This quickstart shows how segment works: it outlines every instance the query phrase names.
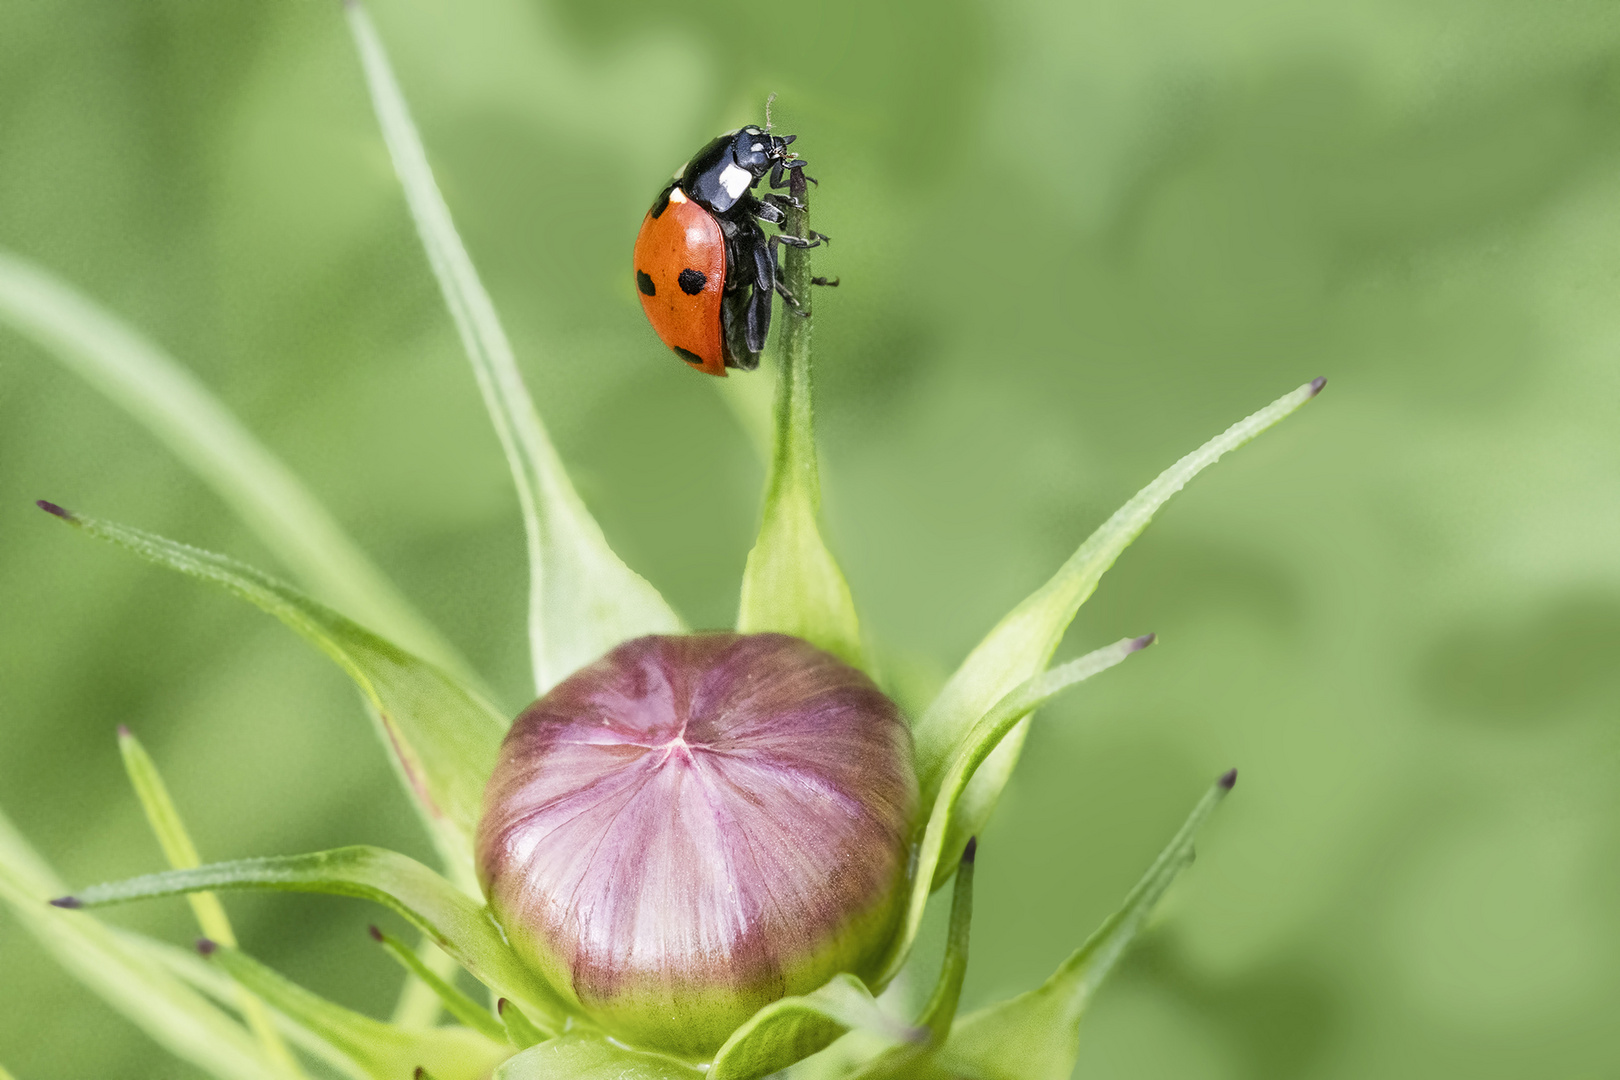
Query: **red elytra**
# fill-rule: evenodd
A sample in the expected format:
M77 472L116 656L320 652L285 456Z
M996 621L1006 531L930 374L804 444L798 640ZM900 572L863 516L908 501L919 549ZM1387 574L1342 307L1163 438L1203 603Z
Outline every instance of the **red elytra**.
M725 241L716 218L675 187L662 207L655 205L645 218L636 239L633 257L638 291L647 318L660 339L695 369L719 376L727 375L722 337L721 301L726 274Z

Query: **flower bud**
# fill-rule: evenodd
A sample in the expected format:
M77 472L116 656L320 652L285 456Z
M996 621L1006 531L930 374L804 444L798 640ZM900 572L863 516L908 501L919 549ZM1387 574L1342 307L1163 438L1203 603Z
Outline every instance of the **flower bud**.
M841 971L870 976L894 928L904 890L908 833L918 801L909 729L897 708L864 674L802 640L780 634L650 636L628 642L556 686L515 720L488 786L477 841L480 880L494 913L516 951L609 1033L627 1041L692 1057L707 1057L759 1007L782 996L808 992Z

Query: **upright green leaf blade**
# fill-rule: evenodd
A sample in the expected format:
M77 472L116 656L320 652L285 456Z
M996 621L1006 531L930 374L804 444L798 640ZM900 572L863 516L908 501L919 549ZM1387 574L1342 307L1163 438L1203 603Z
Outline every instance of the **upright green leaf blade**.
M864 984L850 974L840 974L810 994L780 999L762 1008L729 1038L715 1057L708 1080L759 1080L820 1050L852 1028L875 1032L892 1041L919 1041L925 1033L884 1013Z
M936 792L924 792L924 803L929 809L924 832L917 850L917 862L904 919L878 977L880 986L893 978L904 964L922 920L929 893L944 881L968 842L965 836L958 847L953 839L965 830L961 817L961 799L982 763L992 758L998 746L1035 709L1065 689L1119 663L1153 642L1153 635L1119 641L1025 681L1006 694L960 739Z
M783 305L774 417L775 431L760 531L745 566L737 627L744 633L774 631L798 636L860 667L864 660L853 599L839 567L821 537L818 522L820 490L813 426L811 367L811 275L808 251L787 247L784 257L785 282L804 307L802 315ZM808 210L789 209L784 231L808 237ZM804 203L802 170L793 170L794 193Z
M1198 473L1302 406L1320 391L1326 380L1318 379L1293 391L1236 424L1172 465L1116 512L1084 542L1051 579L1003 618L970 654L914 727L920 778L925 789L938 784L953 745L997 699L1045 666L1081 604L1091 595L1104 573L1148 524L1156 511ZM1010 734L977 774L963 800L963 818L980 823L987 819L1017 760L1027 729L1026 723Z
M61 892L61 883L5 817L0 813L0 903L10 908L22 926L61 963L62 967L173 1054L221 1080L279 1080L262 1058L260 1045L240 1023L176 977L161 964L121 938L120 933L90 917L50 908L45 899Z
M200 857L155 763L138 740L125 726L118 729L120 750L127 773L149 823L171 867L177 869L193 868L201 864ZM282 1040L262 1002L244 989L238 993L236 1002L244 1020L260 1041L266 1061L278 1072L287 1077L302 1078L305 1074ZM201 892L187 896L202 934L228 946L235 946L236 938L223 906L213 893Z
M458 234L437 185L413 121L372 22L358 0L349 0L346 7L374 108L416 227L474 370L482 394L513 475L523 513L530 563L530 635L536 685L540 693L623 641L646 634L679 631L681 623L654 588L617 558L570 482L519 373L512 346Z
M660 1055L634 1051L593 1035L580 1033L566 1035L537 1044L509 1059L495 1072L494 1080L699 1080L705 1075L702 1071L682 1062Z
M91 887L52 902L63 908L86 908L212 889L249 889L322 893L366 899L392 909L428 935L476 977L500 993L528 1005L551 1031L560 1030L568 1017L553 991L508 948L503 934L486 909L425 866L405 855L372 846L355 846L298 856L246 859L148 875Z
M435 662L461 673L468 669L457 653L393 586L294 474L245 428L201 382L161 348L107 310L32 262L0 251L0 318L39 344L164 442L188 468L210 486L286 565L315 592Z
M233 560L137 530L79 515L45 502L41 507L94 536L114 543L152 562L220 586L272 614L324 652L349 674L367 699L411 795L422 808L437 838L459 874L471 865L472 838L481 812L482 788L491 771L507 722L489 703L449 675L267 575Z
M1069 1080L1078 1054L1078 1023L1093 994L1117 963L1175 877L1194 860L1194 836L1235 782L1235 771L1224 775L1204 796L1173 839L1126 898L1124 904L1040 988L962 1018L938 1057L946 1075L970 1075L984 1080Z
M279 1012L327 1042L352 1064L351 1074L370 1080L403 1080L422 1068L443 1080L480 1080L510 1054L510 1048L466 1028L451 1027L410 1030L379 1021L335 1004L294 983L237 949L206 941L200 946L211 961L226 970L237 983L267 1002Z

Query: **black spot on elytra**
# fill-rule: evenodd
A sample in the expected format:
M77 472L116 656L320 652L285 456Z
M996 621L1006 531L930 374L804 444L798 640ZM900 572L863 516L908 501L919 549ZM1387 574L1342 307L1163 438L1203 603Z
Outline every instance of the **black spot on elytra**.
M673 184L664 189L660 194L651 208L650 213L651 217L655 220L660 217L669 204L671 192L675 186Z
M689 295L696 295L703 290L707 282L707 275L693 268L687 268L682 270L678 277L678 283L683 292Z
M696 354L686 349L677 346L673 346L674 351L687 362L695 365L702 366L704 362L702 358Z
M656 287L649 275L642 271L636 270L635 275L637 286L640 292L645 295L651 297L656 295Z

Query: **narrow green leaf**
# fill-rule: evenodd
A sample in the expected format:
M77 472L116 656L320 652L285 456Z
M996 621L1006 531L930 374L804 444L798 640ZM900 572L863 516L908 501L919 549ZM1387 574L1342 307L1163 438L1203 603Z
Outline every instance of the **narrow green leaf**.
M408 920L489 987L530 1007L551 1031L560 1031L567 1017L553 992L517 958L487 910L427 867L401 854L372 846L355 846L298 856L246 859L148 875L88 888L52 902L65 908L92 907L211 889L245 889L324 893L365 899L383 905Z
M566 1035L540 1043L507 1060L494 1074L494 1080L699 1080L705 1073L690 1065L661 1055L634 1051L600 1037L579 1033Z
M497 1010L505 1029L507 1040L517 1049L525 1049L544 1041L549 1036L533 1024L517 1005L504 998L500 998L497 1003Z
M240 1023L176 977L153 958L129 946L115 930L90 917L61 911L46 904L47 897L61 894L61 883L5 817L0 813L0 903L10 908L22 926L55 957L62 967L173 1054L221 1080L277 1080L277 1075L260 1059L261 1047Z
M155 763L132 733L121 725L118 731L120 750L126 771L147 819L171 867L177 869L193 868L201 864L200 857ZM237 1006L243 1018L259 1040L270 1066L285 1077L301 1078L305 1074L280 1037L263 1003L245 990L238 994ZM197 921L204 935L228 946L236 946L235 935L222 904L213 893L203 892L187 895Z
M775 403L775 432L760 530L744 569L737 629L746 633L773 631L798 636L860 667L865 663L853 599L841 571L822 539L818 525L820 491L813 427L811 364L811 271L808 251L790 247L784 249L784 282L804 307L802 315L783 304ZM803 237L809 235L807 209L789 209L783 232ZM801 203L808 202L800 170L793 170L793 193Z
M494 1042L467 1028L449 1027L410 1030L379 1021L335 1004L294 983L241 951L205 940L199 946L212 963L219 965L240 985L267 1001L272 1007L330 1044L352 1063L358 1075L374 1080L402 1080L421 1067L446 1080L481 1080L511 1052L504 1042Z
M1069 1080L1078 1054L1078 1021L1095 991L1119 960L1177 874L1194 860L1194 836L1235 782L1235 770L1222 777L1201 800L1182 827L1118 910L1038 989L964 1017L957 1025L938 1058L948 1075L970 1075L983 1080Z
M967 845L965 837L960 848L952 848L952 837L956 835L960 800L980 766L993 756L997 746L1034 710L1061 691L1111 667L1152 643L1153 635L1119 641L1029 679L1003 696L960 738L936 792L932 795L931 807L920 844L904 923L895 939L877 982L885 986L903 966L922 920L928 896L946 877Z
M128 949L142 955L219 1004L234 1008L245 989L228 975L199 956L195 948L184 948L121 928L111 928L115 937ZM298 1048L346 1075L359 1075L352 1062L324 1040L299 1023L276 1010L269 1011L280 1033Z
M413 974L432 990L452 1017L490 1039L501 1042L506 1041L506 1029L487 1008L480 1005L428 967L413 949L373 925L369 928L372 938L378 942L409 972Z
M970 839L957 870L944 961L934 989L919 1018L918 1024L927 1034L922 1044L894 1046L875 1053L869 1050L867 1059L840 1074L850 1080L884 1080L889 1077L914 1080L933 1075L932 1060L935 1052L949 1037L957 1009L967 965L972 907L972 890L976 841Z
M976 839L969 839L958 865L949 921L946 949L941 971L934 990L919 1017L918 1024L929 1031L929 1045L940 1045L949 1036L958 1006L968 961L971 924Z
M347 11L376 115L418 232L474 370L482 395L512 471L523 513L530 563L530 637L536 685L540 693L623 641L647 634L677 632L681 624L656 590L615 555L571 483L522 380L509 339L457 231L431 171L422 143L372 21L357 0L348 0Z
M841 973L810 994L780 999L762 1008L729 1038L718 1053L709 1072L709 1080L758 1080L825 1048L848 1030L859 1029L875 1032L892 1041L918 1041L926 1033L885 1014L861 980Z
M925 789L937 788L958 740L998 698L1045 667L1080 605L1093 593L1101 577L1150 521L1156 511L1198 473L1302 406L1319 392L1325 381L1319 379L1288 394L1231 427L1167 469L1112 516L1085 541L1050 580L1004 617L970 654L914 727L920 778ZM1027 729L1027 723L1013 732L979 771L963 800L962 816L975 832L986 821L1018 758Z
M465 674L466 663L375 566L296 476L243 426L200 381L161 348L100 305L34 263L0 251L0 318L42 347L158 437L189 468L210 486L297 577L341 608L443 666Z
M482 790L492 768L507 722L487 701L440 669L412 655L275 579L236 561L130 528L75 514L46 502L41 507L92 535L114 543L150 561L222 587L281 620L329 656L347 672L365 696L410 794L422 807L433 834L456 872L465 876L471 865L472 839L481 810Z

